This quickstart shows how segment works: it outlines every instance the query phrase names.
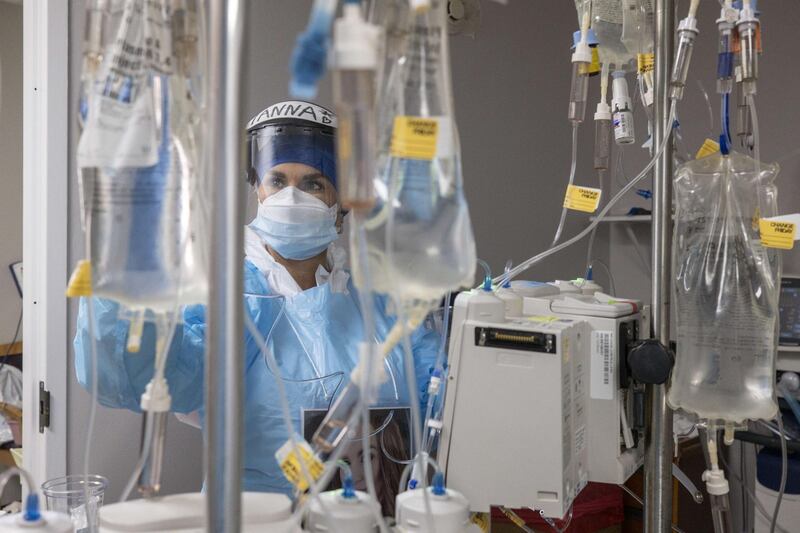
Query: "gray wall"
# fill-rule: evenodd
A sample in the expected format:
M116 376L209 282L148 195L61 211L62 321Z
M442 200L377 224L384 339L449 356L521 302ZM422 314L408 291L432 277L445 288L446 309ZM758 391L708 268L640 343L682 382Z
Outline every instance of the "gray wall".
M11 342L20 316L22 303L16 286L7 265L22 260L22 78L22 6L0 1L0 58L2 82L0 89L0 182L2 189L0 196L0 344ZM18 340L22 339L21 329Z
M570 78L568 42L576 20L572 1L548 1L545 15L542 11L543 1L513 0L506 7L483 1L483 27L475 38L457 37L452 40L453 77L457 119L460 127L464 177L479 253L497 271L509 257L518 262L549 246L556 226L569 169L570 127L566 120L566 102ZM244 80L244 111L249 117L269 104L287 97L288 60L296 35L305 23L311 0L250 1ZM785 66L785 57L794 44L791 21L800 20L800 6L790 0L774 0L764 18L766 32L759 109L763 134L762 149L764 160L776 160L797 146L795 134L800 112L794 101L797 72ZM140 420L133 414L101 409L94 441L93 469L112 477L111 500L116 498L137 456ZM699 20L703 30L693 64L690 85L681 113L687 145L694 151L707 131L707 110L693 78L701 77L708 91L714 91L713 70L716 51L713 24L716 2L704 2ZM619 293L648 297L648 277L639 266L622 228L600 230L594 256L611 263ZM169 428L167 490L195 490L200 483L201 453L199 432L176 423ZM80 471L89 396L71 379L69 470ZM584 273L586 249L584 242L534 267L527 277L534 279L572 278ZM785 212L798 211L800 156L783 162L781 202ZM596 184L591 164L594 125L589 121L581 127L577 184ZM82 0L72 0L71 29L72 87L78 87L79 49L82 37ZM71 263L80 258L82 237L77 217L76 187L71 191ZM640 148L628 148L624 159L629 172L642 167L646 157ZM586 215L570 214L564 235L571 236L586 226ZM800 271L799 251L787 255L787 270ZM330 84L326 80L318 97L321 104L331 105ZM649 248L649 238L644 228L638 233L642 245ZM625 204L624 212L631 205L648 206L646 201L635 200ZM71 140L74 149L77 134L73 126ZM644 125L640 124L638 137L643 140ZM598 273L599 281L605 282L605 274ZM609 258L609 241L615 249ZM597 95L596 81L590 92ZM595 110L591 103L587 117Z

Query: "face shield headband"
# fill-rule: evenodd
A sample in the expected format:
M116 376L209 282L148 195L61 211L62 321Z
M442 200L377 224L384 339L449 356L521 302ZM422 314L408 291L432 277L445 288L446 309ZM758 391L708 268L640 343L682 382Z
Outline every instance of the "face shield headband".
M265 127L249 133L249 151L250 173L255 176L255 182L260 184L263 178L270 169L283 163L301 163L316 169L337 187L336 156L333 131L325 131L319 128L291 125L275 125Z

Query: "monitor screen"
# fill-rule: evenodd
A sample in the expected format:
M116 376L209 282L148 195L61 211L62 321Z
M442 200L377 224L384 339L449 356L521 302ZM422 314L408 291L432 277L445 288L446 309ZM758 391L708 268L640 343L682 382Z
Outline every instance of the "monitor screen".
M800 278L794 277L783 277L781 284L781 290L779 307L780 319L780 345L787 346L800 346Z

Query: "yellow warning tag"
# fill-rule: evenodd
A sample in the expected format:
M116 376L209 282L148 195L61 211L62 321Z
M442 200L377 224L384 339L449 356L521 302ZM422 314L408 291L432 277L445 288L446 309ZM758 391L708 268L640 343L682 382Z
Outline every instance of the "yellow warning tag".
M773 219L759 219L759 227L762 244L766 247L788 250L792 249L797 235L797 224L793 222Z
M719 143L711 139L706 139L696 154L696 159L701 159L707 157L716 153L720 151L720 147Z
M70 278L66 292L66 296L71 298L73 297L92 296L92 286L91 263L87 260L80 260L77 265Z
M471 517L471 522L479 527L483 533L489 533L490 529L490 513L473 513Z
M567 190L563 206L568 209L590 213L595 212L598 208L602 192L601 189L570 185Z
M647 54L637 54L637 60L638 72L642 74L654 71L655 57L653 53L649 53Z
M300 462L302 460L306 467L308 474L313 478L312 482L317 480L322 476L324 469L324 465L316 456L308 443L298 435L296 435L297 448L293 448L293 443L291 439L282 445L275 454L275 456L285 477L296 487L301 491L307 490L310 485L309 481L304 474L302 466Z
M599 52L598 47L592 47L591 50L592 60L588 68L587 74L591 75L595 75L601 71L601 65L599 57Z
M396 157L425 160L431 160L436 156L439 130L439 121L435 118L404 116L395 117L390 151L392 156Z

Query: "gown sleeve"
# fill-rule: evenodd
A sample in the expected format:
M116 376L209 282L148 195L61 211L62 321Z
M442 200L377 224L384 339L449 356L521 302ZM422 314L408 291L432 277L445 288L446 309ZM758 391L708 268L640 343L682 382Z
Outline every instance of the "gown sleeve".
M156 340L154 323L145 322L140 350L137 354L126 351L129 321L118 318L120 305L110 300L98 298L81 298L74 342L76 375L79 382L86 390L91 390L92 364L93 355L97 357L97 374L98 400L103 406L140 411L140 398L154 372L155 348ZM189 413L203 407L205 312L204 306L186 306L183 312L183 322L177 326L169 349L165 373L172 401L172 412ZM89 327L89 304L94 309L94 328Z

